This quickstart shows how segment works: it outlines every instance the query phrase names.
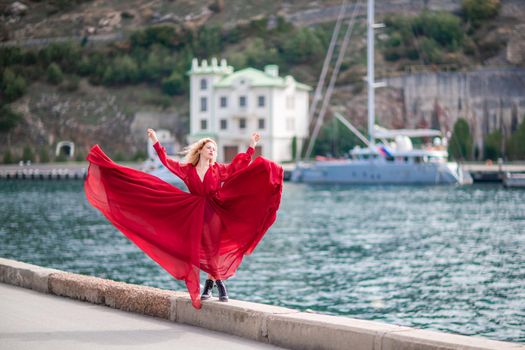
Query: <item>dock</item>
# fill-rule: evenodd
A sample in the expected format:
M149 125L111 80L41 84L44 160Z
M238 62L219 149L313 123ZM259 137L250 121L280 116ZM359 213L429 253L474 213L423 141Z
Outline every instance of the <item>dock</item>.
M84 180L87 174L88 162L79 162L77 163L55 163L43 164L21 165L0 165L0 180L20 179L25 180ZM470 173L475 183L482 183L491 182L502 183L506 174L510 174L525 173L525 163L511 163L497 164L475 163L464 163L460 165ZM289 181L296 163L282 163L284 174L284 180ZM141 169L141 163L118 163L136 169Z
M464 168L464 170L468 171L471 175L475 183L486 182L495 182L502 183L506 174L525 173L525 163L502 163L498 164L476 163L464 163L460 165Z
M23 165L14 164L6 165L0 165L0 180L82 180L86 178L89 163L85 162L65 162L63 163L50 163ZM124 163L123 165L138 169L141 165L138 163Z

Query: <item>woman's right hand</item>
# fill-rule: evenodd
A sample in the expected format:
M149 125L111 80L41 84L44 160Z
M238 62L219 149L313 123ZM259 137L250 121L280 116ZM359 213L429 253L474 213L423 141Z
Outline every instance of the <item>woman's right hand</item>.
M156 133L153 129L149 128L148 127L147 132L148 136L151 140L153 144L157 143L158 141L156 134Z

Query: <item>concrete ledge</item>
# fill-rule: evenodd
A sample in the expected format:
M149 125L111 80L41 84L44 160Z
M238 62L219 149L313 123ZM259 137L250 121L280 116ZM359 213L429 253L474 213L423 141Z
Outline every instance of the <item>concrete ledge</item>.
M377 322L325 315L300 312L291 309L234 300L224 303L214 300L204 302L201 310L193 309L188 293L163 290L157 288L128 284L105 279L65 272L41 267L12 260L0 258L0 282L102 305L126 311L148 315L235 335L291 349L331 349L386 350L411 349L417 350L474 349L525 349L523 344L496 341L477 337L470 337L397 326Z
M193 308L189 297L181 297L176 300L176 322L188 324L205 328L267 343L268 339L267 318L273 315L298 313L298 311L281 307L253 303L235 300L231 300L226 303L214 300L203 301L203 307L198 311Z
M411 328L385 324L377 322L340 317L319 314L301 313L271 316L268 321L268 330L270 343L280 346L290 348L299 348L294 344L302 344L301 349L366 349L370 350L377 349L381 349L381 339L383 335L392 332L408 331Z
M53 273L59 273L63 271L47 268L8 259L0 258L0 282L13 285L35 290L40 292L47 293L49 292L48 285L48 277Z

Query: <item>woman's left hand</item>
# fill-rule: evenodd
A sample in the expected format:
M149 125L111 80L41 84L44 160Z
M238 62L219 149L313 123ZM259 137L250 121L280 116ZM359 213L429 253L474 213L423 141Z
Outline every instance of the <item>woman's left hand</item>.
M253 132L251 136L251 142L250 146L254 148L261 138L260 134L256 132Z

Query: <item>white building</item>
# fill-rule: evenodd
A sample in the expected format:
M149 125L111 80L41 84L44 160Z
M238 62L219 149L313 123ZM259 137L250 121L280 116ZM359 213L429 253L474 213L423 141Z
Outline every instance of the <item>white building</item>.
M279 77L277 65L266 65L264 72L253 68L248 68L234 72L233 67L227 65L226 60L222 59L219 66L217 59L213 58L210 65L204 59L199 66L198 59L193 59L190 74L190 134L187 141L191 143L203 137L211 137L218 142L218 162L228 162L239 152L244 152L249 145L251 132L258 131L261 135L261 140L256 149L256 154L279 162L292 160L292 142L294 135L297 140L297 150L301 149L303 143L308 134L308 98L309 86L296 82L292 76Z

